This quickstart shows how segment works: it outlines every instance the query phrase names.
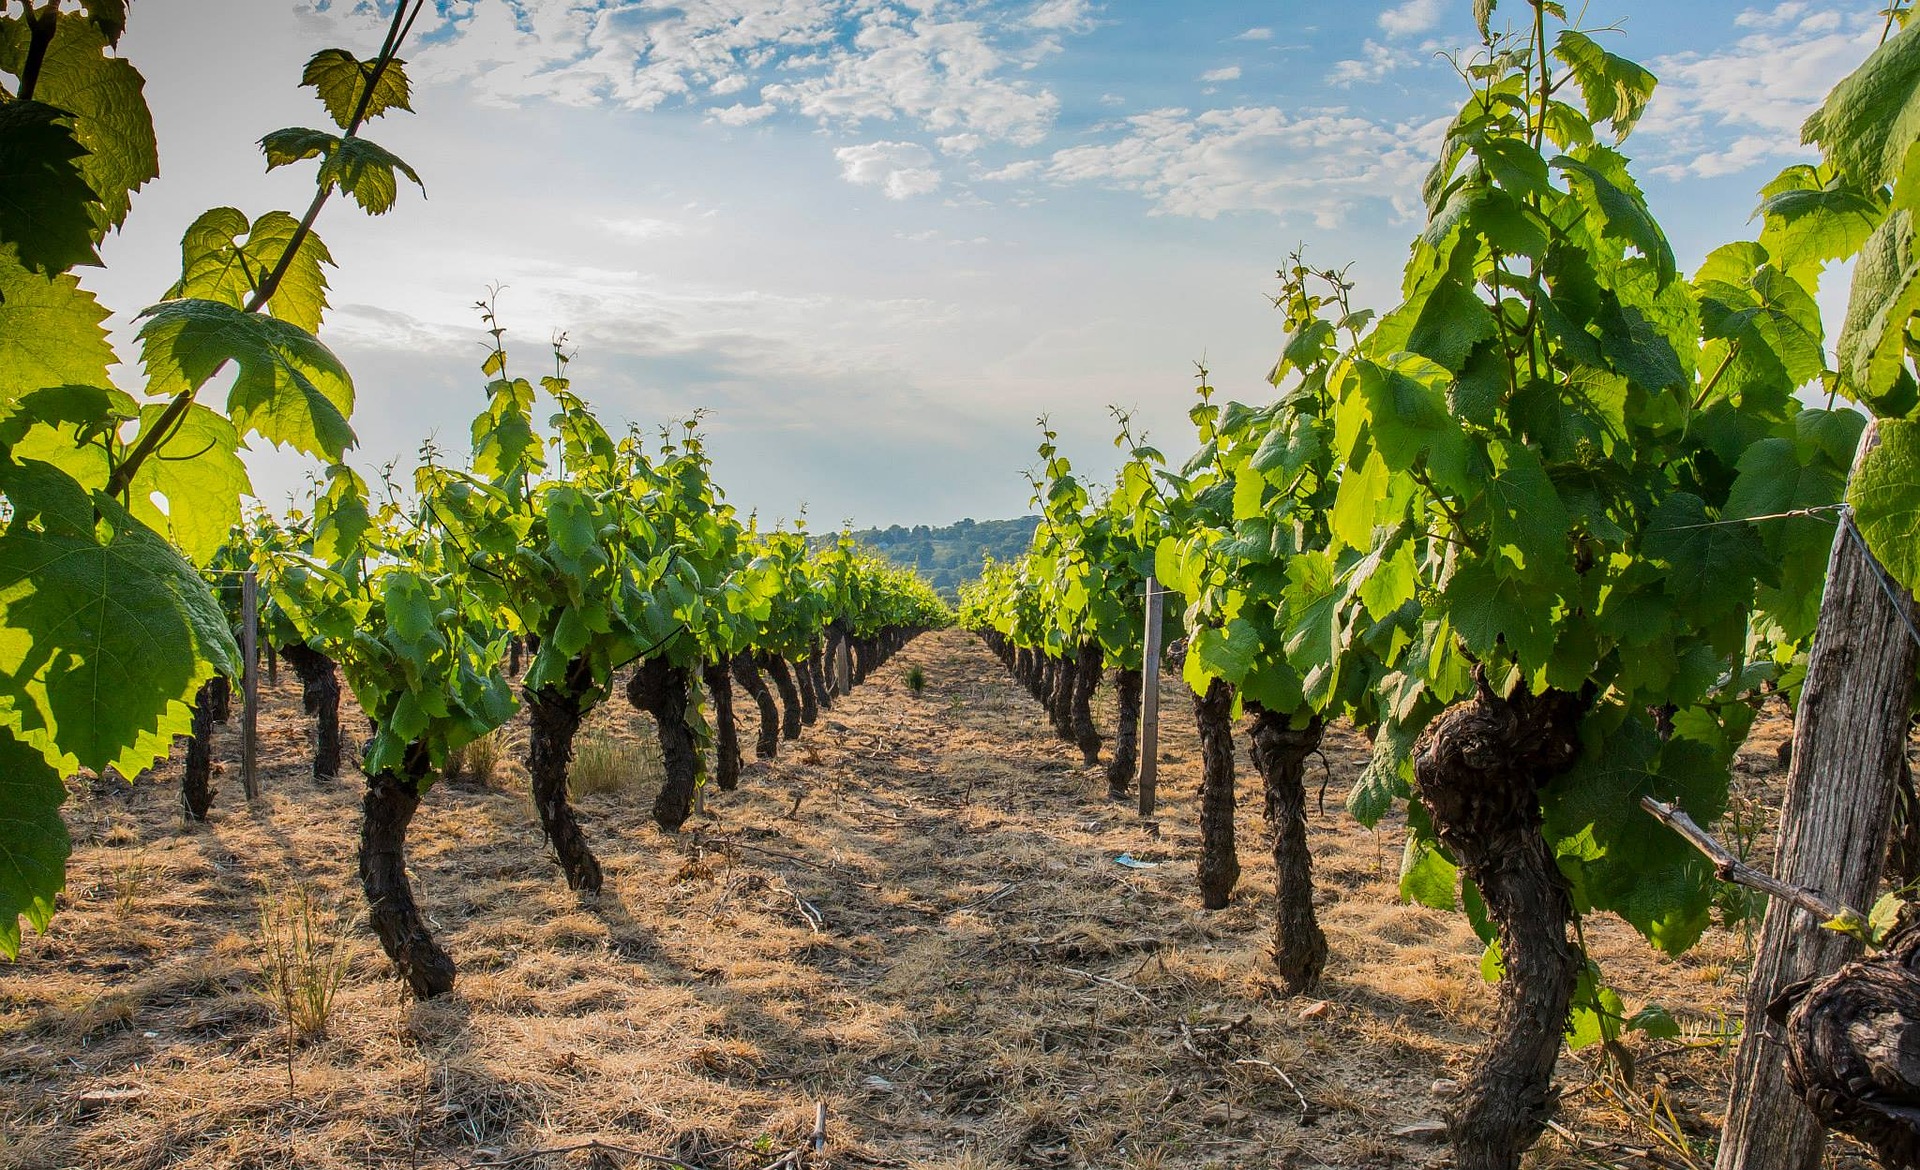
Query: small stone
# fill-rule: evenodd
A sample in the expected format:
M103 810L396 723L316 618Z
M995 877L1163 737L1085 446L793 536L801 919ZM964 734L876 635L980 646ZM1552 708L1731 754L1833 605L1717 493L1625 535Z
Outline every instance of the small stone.
M1206 1109L1201 1116L1203 1124L1214 1126L1225 1126L1231 1124L1235 1119L1235 1113L1231 1106L1224 1104L1219 1104Z
M1435 1142L1445 1139L1448 1129L1444 1122L1433 1119L1425 1119L1392 1130L1393 1136L1414 1141Z
M878 1075L870 1075L864 1078L863 1083L868 1087L876 1090L887 1091L895 1088L894 1083L887 1079Z
M1297 1016L1302 1020L1315 1019L1325 1016L1330 1010L1330 1003L1326 1001L1315 1001L1302 1008Z
M1459 1090L1460 1086L1457 1080L1442 1078L1434 1081L1431 1087L1432 1094L1436 1096L1450 1096L1456 1094Z

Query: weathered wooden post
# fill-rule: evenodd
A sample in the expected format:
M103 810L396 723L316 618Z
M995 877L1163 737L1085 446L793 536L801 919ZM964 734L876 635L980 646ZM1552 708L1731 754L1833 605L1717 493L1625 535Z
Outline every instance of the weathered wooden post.
M1145 584L1145 618L1142 674L1141 719L1139 733L1141 760L1139 779L1138 810L1142 817L1152 816L1155 808L1158 752L1157 743L1162 614L1161 592L1156 577L1149 575Z
M242 596L243 714L241 732L241 780L247 800L255 800L260 796L257 772L257 721L259 701L259 682L257 572L249 568L242 576Z
M1794 727L1792 754L1774 876L1849 906L1870 907L1885 854L1898 771L1905 751L1914 665L1913 602L1869 553L1849 514L1843 511L1832 548L1822 605ZM1766 908L1760 949L1748 984L1745 1029L1738 1049L1717 1170L1812 1170L1820 1164L1826 1130L1787 1084L1779 1029L1768 1020L1765 1007L1780 990L1799 980L1831 974L1861 952L1857 938L1824 928L1816 916L1778 897ZM1861 440L1854 469L1879 440L1871 422Z

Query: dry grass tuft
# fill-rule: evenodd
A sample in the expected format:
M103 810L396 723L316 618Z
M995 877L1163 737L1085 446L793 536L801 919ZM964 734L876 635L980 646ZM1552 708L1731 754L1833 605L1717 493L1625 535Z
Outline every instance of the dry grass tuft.
M568 771L569 790L575 795L602 795L628 792L657 785L664 777L664 766L656 740L652 738L621 738L602 730L591 728L581 732L574 746L574 756Z
M297 881L285 886L266 885L258 903L258 927L263 980L261 994L282 1013L290 1028L302 1038L325 1037L337 994L345 982L353 959L353 917L338 900L326 898L311 881Z

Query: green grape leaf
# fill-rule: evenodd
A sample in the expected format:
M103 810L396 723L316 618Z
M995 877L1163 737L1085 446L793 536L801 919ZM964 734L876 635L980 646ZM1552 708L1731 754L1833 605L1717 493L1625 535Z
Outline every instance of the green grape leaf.
M324 185L336 185L351 197L369 214L378 215L390 210L396 201L398 192L396 171L403 174L425 193L424 183L410 165L378 145L364 138L350 137L341 140L321 167L318 181Z
M1475 345L1497 334L1498 324L1492 312L1470 286L1450 278L1438 282L1421 306L1404 344L1407 350L1429 358L1450 372L1457 373L1464 365L1468 355Z
M1350 791L1345 804L1350 812L1364 827L1373 828L1390 809L1396 799L1403 799L1411 794L1413 777L1411 751L1419 729L1396 720L1389 720L1377 731L1370 760Z
M346 420L353 407L354 389L344 367L326 346L296 325L210 300L187 298L162 302L141 313L146 321L139 333L151 394L166 395L197 390L230 361L240 368L226 402L235 426L318 457L337 460L356 440Z
M192 298L216 301L242 309L279 263L298 230L298 221L286 211L267 212L249 225L243 213L231 208L215 208L205 213L190 226L182 239L183 277L169 293L169 299ZM322 266L334 264L329 252L316 234L307 233L265 309L273 315L311 333L318 332L326 306L327 280Z
M109 45L116 45L125 28L128 0L82 0L82 8Z
M1782 269L1807 281L1824 264L1855 255L1886 216L1887 208L1881 198L1845 187L1783 190L1764 200L1755 213L1765 219L1759 242Z
M1458 866L1447 857L1436 838L1409 833L1404 847L1399 888L1399 895L1402 900L1440 910L1454 910L1457 906Z
M343 131L349 129L375 63L371 61L362 62L347 50L334 48L318 51L307 63L302 72L301 84L314 89L333 120ZM363 118L377 117L394 108L411 111L409 84L404 71L405 61L394 57L383 69L362 113Z
M0 487L14 513L0 540L0 722L65 775L80 767L102 770L110 765L129 777L166 755L173 736L190 730L190 703L200 684L214 673L234 674L238 657L225 616L194 568L159 537L98 492L91 496L68 476L44 463L0 461Z
M1447 617L1470 651L1480 659L1491 657L1503 641L1528 675L1545 664L1552 652L1556 636L1552 612L1535 589L1503 575L1486 561L1475 559L1459 567L1441 595Z
M141 76L128 60L107 53L114 36L85 14L62 13L34 90L35 100L62 109L72 116L75 138L88 153L80 160L80 171L100 202L95 211L96 237L122 224L129 209L131 194L158 175L158 150ZM0 44L0 68L18 75L24 65L28 41L23 25L14 25L15 34Z
M1549 161L1549 165L1565 174L1584 205L1598 213L1602 222L1600 235L1621 240L1633 247L1654 264L1658 287L1663 287L1676 276L1677 266L1672 248L1638 192L1620 187L1599 168L1563 154Z
M21 263L32 272L52 274L77 266L98 264L92 210L97 196L83 176L80 161L86 156L61 110L37 101L16 101L0 104L0 172L7 180L0 188L0 244L12 244Z
M70 839L59 810L67 795L59 774L34 750L0 726L0 956L17 960L21 943L20 919L23 915L36 930L45 933L55 910L55 898L65 888L65 864L70 854Z
M170 437L140 464L130 486L130 509L136 518L166 536L196 565L206 566L226 542L232 527L241 521L240 498L253 493L248 473L238 454L239 436L232 423L216 412L194 403L181 415ZM155 425L166 407L154 403L141 412L141 432ZM166 501L164 511L154 500L155 495Z
M270 132L258 142L267 160L269 171L313 157L329 157L339 146L340 138L328 132L309 128L293 127Z
M1636 63L1608 52L1582 33L1569 29L1561 32L1552 54L1567 64L1580 89L1592 123L1611 122L1618 140L1628 136L1649 102L1656 86L1656 78L1652 73Z
M0 364L0 405L37 389L64 384L107 384L107 370L116 360L102 324L109 315L72 275L42 276L20 266L9 249L0 246L0 352L7 356Z
M1492 467L1486 483L1491 520L1491 548L1536 579L1544 579L1563 566L1569 554L1570 519L1537 454L1527 445L1497 439L1489 441L1486 448Z
M1912 213L1903 211L1893 214L1872 233L1856 260L1846 315L1836 343L1837 368L1858 397L1871 402L1890 391L1905 371L1905 334L1909 320L1920 308L1920 264L1913 255Z
M1891 185L1898 180L1908 149L1920 136L1920 26L1908 26L1887 39L1858 68L1830 91L1824 103L1802 124L1802 142L1819 146L1829 164L1867 190Z
M1709 515L1701 499L1689 493L1676 492L1663 501L1648 518L1641 536L1642 555L1666 568L1663 590L1698 624L1740 608L1750 601L1755 581L1767 570L1768 561L1759 537L1750 524L1717 520Z
M1878 424L1879 444L1865 457L1847 490L1847 497L1855 522L1870 549L1892 577L1909 590L1920 591L1920 423L1912 420L1881 420Z
M1204 677L1220 677L1234 684L1248 675L1262 643L1257 632L1251 623L1242 618L1233 618L1224 629L1207 627L1196 631L1192 638L1189 660L1197 662Z

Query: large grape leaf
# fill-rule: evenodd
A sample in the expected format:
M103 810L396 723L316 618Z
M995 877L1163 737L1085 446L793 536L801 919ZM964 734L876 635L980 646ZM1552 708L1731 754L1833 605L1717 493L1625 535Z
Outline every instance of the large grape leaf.
M1847 498L1857 524L1868 545L1887 571L1908 590L1920 590L1920 422L1909 420L1883 420L1879 422L1879 445L1864 458L1848 489Z
M1567 64L1582 93L1592 123L1611 122L1619 140L1628 136L1649 102L1656 85L1655 75L1635 62L1608 52L1583 33L1570 29L1561 32L1552 54Z
M1818 145L1829 162L1867 190L1890 185L1898 178L1908 147L1920 137L1920 26L1910 25L1884 41L1859 68L1831 90L1822 106L1803 123L1802 142Z
M303 68L301 84L313 88L337 125L344 130L348 129L374 66L372 61L362 62L347 50L333 48L318 51ZM363 118L376 117L393 108L411 111L409 85L402 58L390 60L368 98Z
M33 749L0 727L0 956L17 959L21 941L20 918L24 915L34 928L44 933L54 912L56 895L65 887L65 863L70 853L69 835L59 811L67 793L57 772Z
M80 163L87 152L77 141L63 111L35 100L0 103L0 174L7 178L0 186L0 244L12 244L22 264L31 271L49 274L100 261L94 243L93 190L84 179Z
M96 229L100 234L121 224L129 211L131 194L158 175L158 153L151 117L144 96L144 80L128 60L108 53L113 37L86 15L71 12L60 16L56 33L44 59L34 93L34 98L72 114L76 140L87 152L79 169L98 198ZM14 34L0 43L0 67L17 74L24 63L28 39L23 25L14 25Z
M1913 255L1912 213L1900 210L1886 219L1870 236L1856 259L1846 315L1836 343L1837 368L1850 385L1854 396L1871 402L1890 391L1904 370L1906 326L1920 306L1920 266Z
M186 297L213 300L242 309L281 261L300 224L284 210L265 213L249 225L244 215L234 208L215 208L204 213L186 232L182 240L183 278L169 293L170 298ZM265 308L269 313L310 333L318 332L325 309L328 285L323 266L334 262L318 235L308 231Z
M1568 557L1570 520L1563 502L1549 479L1538 455L1527 445L1495 439L1488 442L1487 451L1491 466L1486 485L1491 524L1491 548L1517 565L1535 580L1544 579L1565 563Z
M346 418L353 408L354 390L349 376L335 355L313 336L293 324L211 300L187 298L162 302L141 314L147 319L139 333L151 393L162 396L199 389L230 360L240 367L228 397L228 410L236 426L309 454L336 460L356 441Z
M130 508L135 516L157 532L169 535L175 545L195 564L205 566L219 550L241 517L240 499L253 491L246 468L238 454L239 436L232 423L217 412L193 403L180 417L169 439L141 464L131 483ZM156 424L165 407L156 403L141 411L141 432ZM154 497L164 499L164 511Z
M10 249L0 245L0 405L42 387L66 384L105 384L108 368L116 359L102 324L109 314L72 275L42 276L22 268Z
M1689 618L1688 624L1702 624L1750 602L1757 577L1769 568L1762 542L1750 524L1715 520L1706 510L1703 501L1690 493L1676 492L1660 504L1648 518L1642 533L1642 556L1666 567L1664 591Z
M43 462L0 460L0 489L14 512L0 540L0 726L11 726L17 736L63 773L111 766L130 777L166 754L173 736L190 731L190 701L200 684L216 672L232 674L239 656L223 614L196 571L169 544L102 495L89 494L65 474Z
M1620 240L1633 247L1654 264L1658 285L1663 287L1676 276L1677 264L1670 243L1637 191L1620 186L1601 167L1564 155L1551 159L1549 165L1567 175L1571 185L1586 206L1599 214L1602 222L1600 235ZM1596 150L1596 157L1618 159L1618 155Z
M382 214L393 206L398 192L396 171L403 173L424 191L424 185L411 165L371 141L357 137L342 138L323 131L297 127L275 131L263 137L260 143L270 170L316 156L322 160L316 180L325 188L339 187L371 214Z

